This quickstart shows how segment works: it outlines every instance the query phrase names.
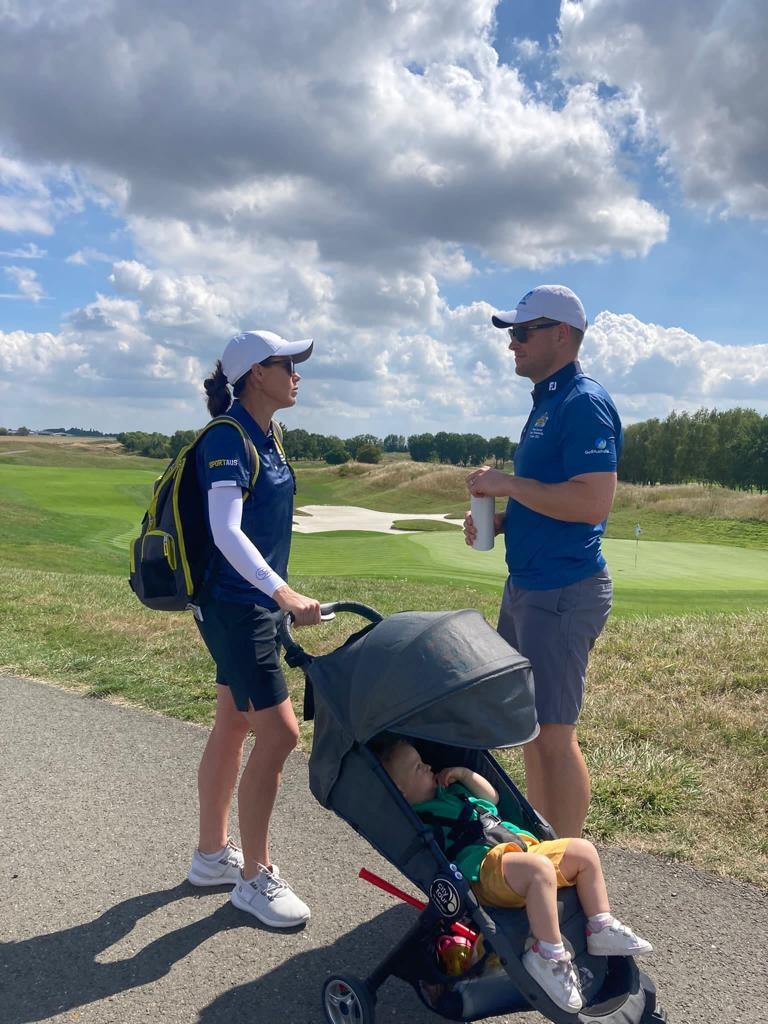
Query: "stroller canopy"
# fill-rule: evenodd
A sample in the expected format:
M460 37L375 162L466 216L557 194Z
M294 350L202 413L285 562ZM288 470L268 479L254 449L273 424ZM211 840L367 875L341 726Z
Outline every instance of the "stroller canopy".
M320 802L325 805L345 755L355 743L365 743L383 731L474 749L486 749L523 744L536 736L537 728L530 663L492 629L477 610L470 609L446 612L407 612L395 614L356 636L334 652L314 659L306 670L314 689L316 713L312 756L310 760L310 786Z

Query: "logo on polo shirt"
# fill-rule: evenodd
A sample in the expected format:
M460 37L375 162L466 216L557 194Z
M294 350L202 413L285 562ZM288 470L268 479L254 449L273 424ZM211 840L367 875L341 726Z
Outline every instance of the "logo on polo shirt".
M608 441L602 437L596 438L594 443L595 447L590 449L585 450L585 455L598 454L610 454L608 447Z
M533 439L542 437L544 429L549 417L548 413L544 413L535 420L533 422L529 431L528 436Z
M211 469L220 468L224 466L239 466L239 462L238 459L216 459L209 461L208 468Z

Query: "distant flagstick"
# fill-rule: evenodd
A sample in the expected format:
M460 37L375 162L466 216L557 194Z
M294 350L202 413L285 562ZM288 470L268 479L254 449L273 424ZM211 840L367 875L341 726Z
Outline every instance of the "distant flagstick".
M639 539L642 533L642 529L639 523L634 526L634 532L636 540L635 554L634 561L634 567L636 570L637 564L637 559L639 543Z

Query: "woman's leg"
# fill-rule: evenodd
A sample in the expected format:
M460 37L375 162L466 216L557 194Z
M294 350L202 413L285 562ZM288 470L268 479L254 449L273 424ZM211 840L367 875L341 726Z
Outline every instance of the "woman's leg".
M574 882L584 914L589 917L602 913L610 913L610 909L606 885L598 853L591 843L582 839L571 839L559 865L560 872L567 881Z
M243 877L248 879L257 874L261 865L271 867L268 845L268 830L284 763L298 741L299 728L290 700L286 699L276 706L258 711L251 710L243 715L254 734L254 745L242 775L238 791L238 806L240 833L244 857Z
M217 699L215 721L207 742L198 770L199 819L199 851L205 854L218 852L227 843L229 814L240 767L244 742L250 728L247 715L237 709L228 686L217 685Z
M505 881L511 889L524 899L531 930L535 938L554 944L561 943L561 937L557 909L557 878L554 866L546 857L533 854L507 853L502 856L502 870Z

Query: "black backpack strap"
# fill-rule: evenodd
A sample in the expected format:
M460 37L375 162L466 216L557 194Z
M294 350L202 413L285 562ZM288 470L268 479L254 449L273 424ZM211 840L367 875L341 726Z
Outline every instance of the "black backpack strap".
M297 492L297 483L295 471L289 461L284 448L283 439L283 433L282 428L276 420L271 420L271 426L273 438L278 449L292 478L294 496Z
M224 414L213 418L200 430L193 443L194 447L210 429L221 424L226 424L234 427L241 436L248 461L249 479L249 484L245 491L243 502L251 496L260 468L260 459L254 443L242 424L233 417ZM203 580L193 599L195 605L200 606L208 599L222 567L224 557L220 550L213 545L213 553L203 576Z
M233 417L223 414L211 420L198 435L198 439L205 432L214 426L221 424L227 424L236 428L242 438L248 462L249 476L249 483L244 498L244 502L249 497L253 491L260 468L260 460L254 442L243 425Z

